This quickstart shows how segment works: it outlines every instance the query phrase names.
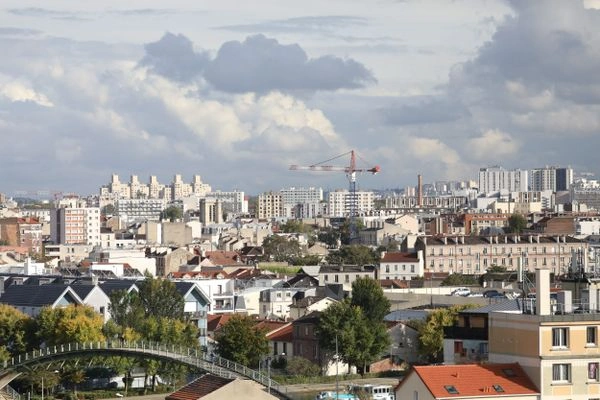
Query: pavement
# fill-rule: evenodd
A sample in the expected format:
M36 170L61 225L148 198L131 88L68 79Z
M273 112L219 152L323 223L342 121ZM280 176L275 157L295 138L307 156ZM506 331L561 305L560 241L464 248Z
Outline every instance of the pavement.
M320 391L335 390L336 386L336 382L329 382L327 383L322 383L310 384L312 383L302 384L286 385L287 393L292 393L311 392ZM340 390L344 389L347 385L352 383L359 384L378 384L391 385L395 386L399 383L400 379L396 377L397 378L368 378L364 379L342 380L339 381L339 386Z

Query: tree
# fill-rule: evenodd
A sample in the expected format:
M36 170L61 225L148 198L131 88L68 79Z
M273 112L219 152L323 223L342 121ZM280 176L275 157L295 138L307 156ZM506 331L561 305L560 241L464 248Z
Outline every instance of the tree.
M367 246L361 245L348 245L346 246L342 246L339 250L330 252L327 258L327 262L332 265L373 265L378 263L379 259L376 252Z
M514 233L519 234L524 231L527 227L527 220L520 214L516 214L516 213L511 215L508 219L508 230L507 228L508 233Z
M77 305L68 305L70 306L56 308L44 307L36 319L38 329L37 334L39 340L49 345L63 344L76 342L80 343L85 342L96 342L105 340L102 329L104 322L103 317L95 311L92 307Z
M12 355L16 355L24 352L31 348L31 336L34 331L32 326L33 322L31 318L13 307L4 304L0 304L0 361L6 360Z
M139 299L139 305L147 316L152 316L158 318L162 317L174 319L179 319L183 318L184 304L183 296L177 291L176 284L166 279L157 278L147 275L143 282L138 285L139 289L138 297Z
M162 219L165 220L171 220L169 221L174 222L177 220L181 219L183 215L183 211L181 207L174 205L167 207L162 213Z
M296 376L311 377L319 376L321 371L320 367L304 357L299 357L295 356L289 358L286 365L285 370L288 375Z
M288 239L287 237L278 235L270 235L263 240L262 246L264 251L264 255L267 260L282 261L286 261L301 256L301 250L299 242L294 239Z
M428 357L431 363L441 362L443 357L443 328L454 325L458 318L458 313L465 309L473 307L472 305L464 305L462 306L455 306L445 309L438 309L434 310L429 314L424 323L421 323L418 328L419 334L419 353L424 356Z
M346 219L343 224L339 227L340 237L341 243L345 245L350 245L352 231L351 233L352 222L350 219ZM364 228L364 223L360 220L358 219L354 221L356 225L355 227L357 233Z
M319 232L317 236L318 240L326 244L330 248L338 248L338 242L340 239L340 235L339 231L335 230L332 228L327 228L327 229Z
M116 210L114 205L112 204L108 204L101 209L101 214L106 216L107 215L114 215L114 214Z
M366 318L375 323L382 322L385 316L389 313L391 305L390 301L385 296L383 290L376 280L368 277L359 278L352 283L351 300L351 305L361 307Z
M315 230L312 226L305 224L299 220L288 219L285 223L280 226L282 232L287 233L311 233Z
M320 317L317 331L321 348L330 354L334 354L337 340L337 347L340 358L348 364L356 366L360 371L364 372L367 365L378 359L385 349L389 348L389 337L382 321L374 322L367 318L360 307L351 304L348 300L333 304L323 311Z
M250 317L238 314L234 314L223 326L216 335L217 347L217 352L220 356L250 367L257 367L262 356L269 352L268 342L264 330L256 329L254 322Z

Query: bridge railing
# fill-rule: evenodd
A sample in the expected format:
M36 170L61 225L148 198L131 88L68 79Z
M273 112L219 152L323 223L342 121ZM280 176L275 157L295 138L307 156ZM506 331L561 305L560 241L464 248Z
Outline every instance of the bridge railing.
M118 341L100 341L84 343L73 343L50 346L19 355L3 362L3 369L11 369L41 359L63 354L83 352L87 350L92 351L110 350L115 351L121 350L131 352L156 355L199 368L219 376L230 378L240 375L253 380L272 390L285 395L287 389L266 375L236 362L218 356L210 355L197 349L154 342L142 341L138 342Z

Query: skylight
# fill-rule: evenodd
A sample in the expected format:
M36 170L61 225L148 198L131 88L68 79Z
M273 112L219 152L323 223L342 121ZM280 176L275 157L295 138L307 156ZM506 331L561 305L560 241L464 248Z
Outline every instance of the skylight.
M494 390L499 393L504 392L504 390L501 385L496 384L494 385L493 386Z
M459 394L458 390L452 385L445 385L444 387L449 394Z

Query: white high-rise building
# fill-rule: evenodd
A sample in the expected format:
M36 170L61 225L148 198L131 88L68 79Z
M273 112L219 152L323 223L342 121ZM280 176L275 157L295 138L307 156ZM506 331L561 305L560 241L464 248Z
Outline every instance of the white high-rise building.
M498 166L481 168L479 172L479 192L485 194L501 192L524 192L528 191L528 171L519 169L507 170Z
M217 190L206 194L205 199L217 199L221 201L224 212L230 212L236 214L244 214L248 213L248 202L243 191L231 191L229 192Z
M260 219L268 219L284 217L283 199L281 193L275 192L267 192L269 193L264 193L258 196L257 213L257 217Z
M573 183L573 170L569 167L566 168L553 166L547 166L543 168L537 168L530 171L529 178L530 191L543 191L548 190L553 192L560 191L566 191L570 189Z
M282 198L285 216L289 218L312 218L317 217L320 213L320 203L323 199L323 192L322 188L308 187L310 188L299 188L291 187L282 189L280 191Z
M329 217L346 217L350 216L352 201L352 194L347 190L339 190L329 193L328 200ZM374 206L374 198L375 196L373 192L361 191L356 191L356 211L358 215L365 214L373 210Z

